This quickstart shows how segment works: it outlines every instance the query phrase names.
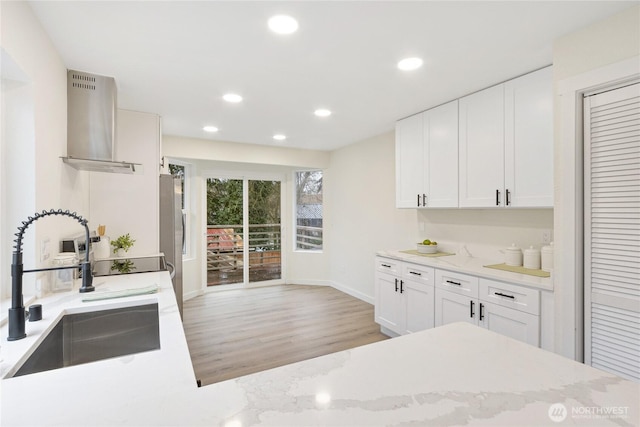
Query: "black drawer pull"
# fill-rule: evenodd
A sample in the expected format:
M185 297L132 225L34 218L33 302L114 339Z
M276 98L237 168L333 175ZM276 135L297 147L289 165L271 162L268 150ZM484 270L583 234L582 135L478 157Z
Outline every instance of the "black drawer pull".
M481 302L480 305L479 319L481 322L484 318L484 315L483 310L484 306Z
M470 318L473 318L475 314L474 311L474 301L472 300L470 300Z
M417 194L417 206L420 207L420 196L421 195Z
M396 277L395 282L395 292L399 291L398 290L398 280Z
M425 194L422 194L422 203L423 207L426 207L427 205L427 199Z
M452 281L450 280L446 280L446 283L455 284L453 285L461 286L461 283Z
M400 293L403 293L404 289L403 288L403 282L404 281L400 280Z
M421 273L412 271L409 271L409 274L418 275L416 276L421 276Z
M385 264L381 264L381 266L387 268L391 268L391 265Z
M510 196L510 192L507 188L506 193L506 204L508 207L511 203Z
M495 292L494 294L500 296L512 299L515 299L515 296L511 295L504 294L499 292Z

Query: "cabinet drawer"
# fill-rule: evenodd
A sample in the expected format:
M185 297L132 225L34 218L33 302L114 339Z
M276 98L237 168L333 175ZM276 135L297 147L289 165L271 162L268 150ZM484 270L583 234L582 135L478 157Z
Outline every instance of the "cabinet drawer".
M466 296L470 298L478 298L478 278L476 277L444 270L435 270L435 282L437 287Z
M401 274L400 273L400 267L402 262L387 258L376 257L376 271L397 275Z
M404 263L402 265L402 278L406 280L410 280L414 282L423 284L433 286L434 282L434 269L432 268L416 264Z
M482 301L490 302L495 304L525 312L535 315L539 315L540 309L540 291L524 287L482 278L479 281L479 299Z

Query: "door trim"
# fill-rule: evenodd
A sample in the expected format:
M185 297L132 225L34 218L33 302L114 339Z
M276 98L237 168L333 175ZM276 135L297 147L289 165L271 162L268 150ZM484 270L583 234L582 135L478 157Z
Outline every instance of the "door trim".
M555 176L563 176L559 186L556 182L555 188L561 190L554 195L554 223L557 227L556 238L554 285L555 298L554 305L554 321L555 327L554 352L581 362L584 360L584 303L583 280L584 276L583 209L583 95L594 91L640 80L640 71L638 67L640 55L631 58L558 81L556 95L559 99L555 106L559 108L559 121L557 125L555 148L556 155L561 154L555 165Z

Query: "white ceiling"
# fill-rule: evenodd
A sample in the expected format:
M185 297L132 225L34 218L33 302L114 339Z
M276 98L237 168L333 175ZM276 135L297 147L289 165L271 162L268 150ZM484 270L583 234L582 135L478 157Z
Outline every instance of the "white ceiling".
M639 2L590 1L546 2L517 2L335 1L313 2L174 1L168 2L30 1L31 6L69 68L116 77L119 108L158 113L163 117L163 134L329 151L390 130L398 119L552 63L552 40L635 5ZM288 37L268 31L267 19L276 13L295 16L301 28ZM425 62L422 68L408 73L397 70L396 63L405 56L421 56ZM237 92L245 98L241 104L228 104L220 98L225 92ZM332 116L320 119L312 114L319 106L333 110ZM218 126L219 132L211 135L201 130L204 125ZM285 133L288 139L280 143L271 139L274 133Z

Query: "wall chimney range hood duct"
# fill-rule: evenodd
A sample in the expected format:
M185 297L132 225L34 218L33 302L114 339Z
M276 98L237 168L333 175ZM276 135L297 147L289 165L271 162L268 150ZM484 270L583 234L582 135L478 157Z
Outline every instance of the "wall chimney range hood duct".
M63 162L79 170L114 173L139 174L143 171L142 165L128 162L116 161L115 141L116 129L117 89L115 79L111 77L97 75L74 70L68 70L67 77L67 103L68 107L67 122L67 157L62 157Z

